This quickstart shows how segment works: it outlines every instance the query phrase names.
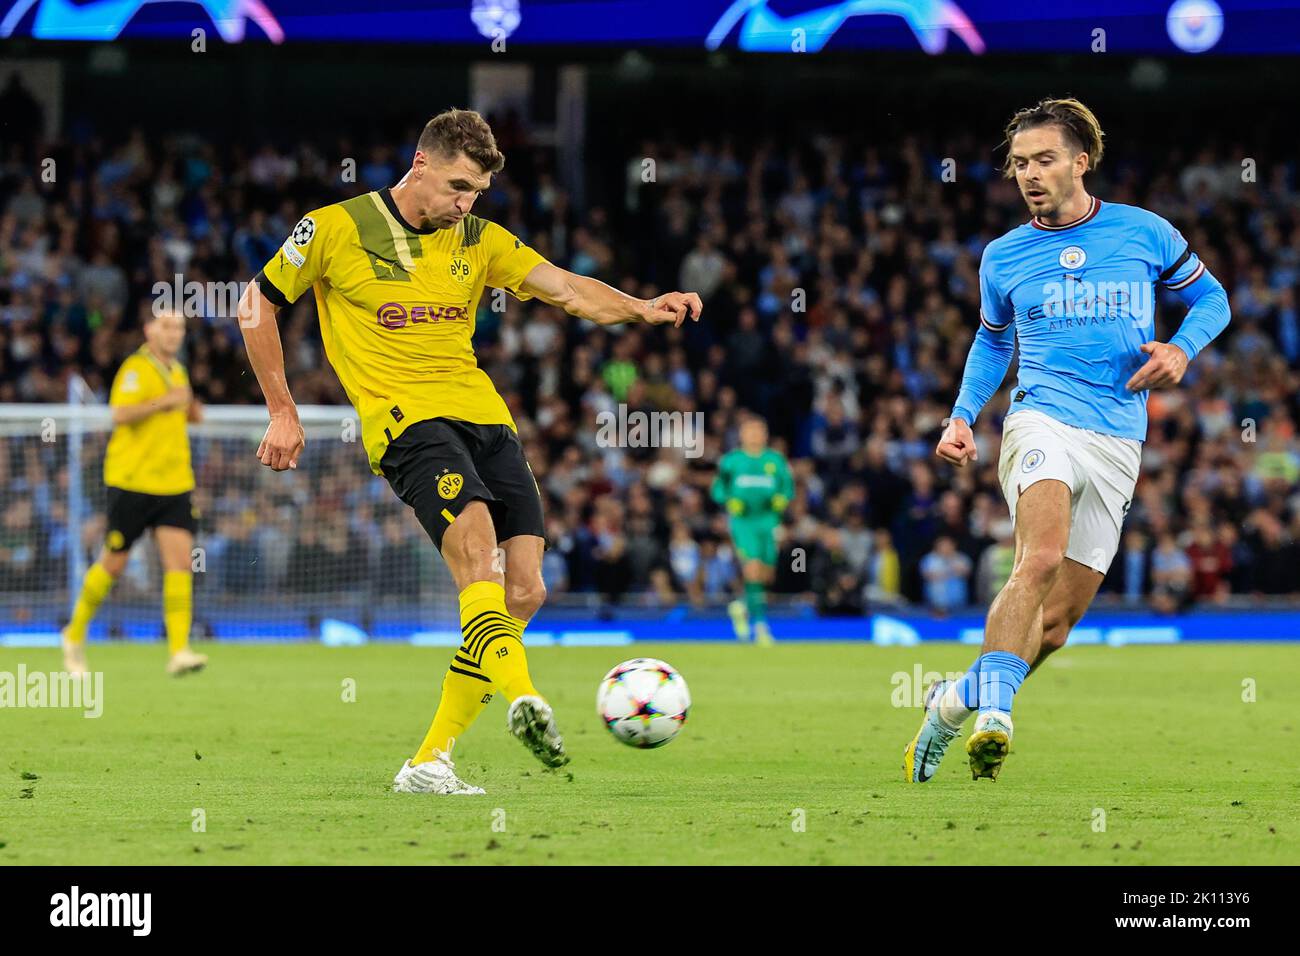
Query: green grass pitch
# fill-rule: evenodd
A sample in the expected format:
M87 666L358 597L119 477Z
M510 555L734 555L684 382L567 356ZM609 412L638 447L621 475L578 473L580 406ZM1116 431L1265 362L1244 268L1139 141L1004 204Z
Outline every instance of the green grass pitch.
M487 797L428 797L390 793L391 778L428 728L449 650L376 645L360 648L212 646L209 671L180 681L164 677L162 645L91 646L91 665L104 671L104 714L98 720L60 709L0 709L0 864L544 864L875 863L1300 864L1300 740L1295 690L1300 684L1300 656L1291 645L1202 645L1068 649L1032 677L1017 699L1014 748L998 782L971 781L960 740L933 781L918 787L902 781L901 750L920 722L918 709L894 705L916 668L956 672L971 661L973 649L956 645L894 647L796 644L772 647L688 645L533 649L533 677L553 702L573 760L563 771L545 771L505 731L505 704L498 698L456 748L458 771L488 791ZM610 665L635 655L666 658L687 677L695 704L680 738L658 751L636 751L613 741L593 713L596 684ZM0 671L55 669L60 659L55 650L3 649ZM1255 702L1242 700L1246 679L1254 680ZM348 680L355 681L355 702L343 701Z

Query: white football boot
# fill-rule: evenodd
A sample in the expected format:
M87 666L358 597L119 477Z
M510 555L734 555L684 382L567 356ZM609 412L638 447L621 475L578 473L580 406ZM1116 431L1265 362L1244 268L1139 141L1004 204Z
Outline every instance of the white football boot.
M448 754L435 750L433 760L413 766L407 759L393 780L393 791L401 793L423 793L445 795L484 795L485 791L481 788L467 784L456 775L453 763Z
M64 661L64 670L71 675L82 675L88 672L84 640L80 642L69 641L65 635L62 640L62 645Z
M950 743L960 733L946 724L940 715L939 702L943 694L950 685L949 681L935 681L927 690L923 703L924 715L920 730L904 750L904 769L906 780L917 783L924 783L932 778Z
M184 648L171 656L166 666L166 672L172 676L179 676L200 671L208 664L208 656L196 653L188 648Z

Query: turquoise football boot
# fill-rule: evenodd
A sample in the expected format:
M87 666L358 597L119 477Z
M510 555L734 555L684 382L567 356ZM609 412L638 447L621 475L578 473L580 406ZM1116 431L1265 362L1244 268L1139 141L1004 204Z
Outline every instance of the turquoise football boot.
M936 681L928 688L924 698L925 717L917 734L904 750L904 771L908 782L923 783L931 779L951 742L960 732L949 728L939 717L939 700L951 681Z

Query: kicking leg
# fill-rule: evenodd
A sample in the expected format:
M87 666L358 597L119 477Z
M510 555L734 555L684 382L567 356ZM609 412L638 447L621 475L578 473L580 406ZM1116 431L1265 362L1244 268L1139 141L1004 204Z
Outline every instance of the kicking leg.
M466 506L445 531L441 543L442 554L460 593L462 640L444 679L442 696L429 731L411 763L413 769L437 760L449 766L454 741L476 720L491 699L495 688L500 688L512 703L512 732L517 721L545 734L550 710L531 683L522 642L523 627L545 598L540 572L542 538L516 535L498 550L494 521L484 500L474 500ZM543 762L557 760L564 755L561 743L558 754L548 753Z
M544 539L539 535L519 534L501 542L501 555L504 565L506 603L508 612L520 635L519 655L523 653L522 634L528 622L545 601L546 591L541 572ZM508 711L508 729L547 766L557 767L569 762L562 739L556 728L551 706L534 691L512 698Z
M495 527L486 503L477 499L466 506L447 530L442 540L442 553L460 593L461 621L464 640L456 659L479 671L512 701L518 697L537 693L531 682L521 639L523 622L511 616L507 609L503 552L498 550Z
M935 683L927 692L925 700L926 717L918 734L905 750L905 773L912 782L926 782L934 772L947 747L964 722L978 708L980 655L962 678L956 681ZM1028 647L1034 656L1030 674L1053 652L1064 646L1071 630L1086 613L1104 577L1100 572L1067 557L1046 599L1036 614ZM1017 538L1015 563L1019 563L1022 541Z
M979 660L978 703L980 714L967 746L973 776L996 779L1007 754L1012 731L1010 713L1014 695L1029 671L1031 661L1038 655L1044 603L1059 577L1069 537L1071 521L1071 490L1063 481L1048 479L1035 482L1018 497L1016 531L1019 552L1010 578L991 606L986 624L983 652Z

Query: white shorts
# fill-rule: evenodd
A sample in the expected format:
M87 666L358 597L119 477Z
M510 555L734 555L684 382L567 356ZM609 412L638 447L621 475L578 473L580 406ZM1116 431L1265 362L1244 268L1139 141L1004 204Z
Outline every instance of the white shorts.
M1123 521L1129 510L1140 467L1142 442L1064 424L1034 409L1023 409L1006 416L999 463L999 477L1014 523L1019 496L1036 481L1056 478L1071 489L1071 524L1066 556L1105 575L1118 549Z

